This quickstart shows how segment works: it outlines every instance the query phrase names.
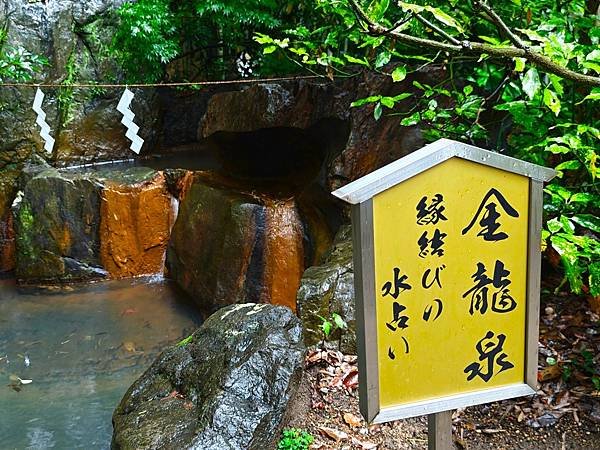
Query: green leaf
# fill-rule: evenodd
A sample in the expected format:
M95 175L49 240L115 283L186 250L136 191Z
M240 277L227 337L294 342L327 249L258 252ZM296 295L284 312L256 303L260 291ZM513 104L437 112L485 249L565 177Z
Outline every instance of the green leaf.
M562 145L557 144L553 144L551 145L546 147L544 150L551 153L556 154L565 154L570 152L571 150L570 148Z
M535 96L541 86L539 75L536 69L532 67L525 73L522 80L522 84L523 90L531 101Z
M385 14L389 7L390 0L373 0L369 6L366 11L370 18L374 19L376 22L381 20Z
M400 122L402 126L411 126L415 125L420 122L421 118L419 112L416 112L411 115L405 118Z
M572 235L574 231L575 227L574 226L569 220L566 216L562 215L559 218L560 223L562 224L562 228L565 232L567 234Z
M398 4L400 7L406 11L408 11L416 13L420 13L424 11L426 7L419 5L413 4L405 2L399 1Z
M186 338L185 338L176 344L177 347L183 347L190 343L193 339L193 335L191 335Z
M586 204L586 205L596 200L596 197L592 194L583 192L579 192L574 194L568 199L569 203L579 203Z
M378 102L375 107L373 113L375 119L377 122L380 118L382 114L382 106L380 102Z
M588 266L589 278L588 277L589 282L590 294L595 297L600 296L600 262L594 262Z
M546 88L544 91L543 98L544 103L557 117L560 112L561 108L561 103L556 94L550 89Z
M449 15L440 9L430 6L423 6L415 4L400 1L398 4L403 10L413 12L418 14L424 11L428 11L439 21L446 25L454 28L460 32L464 31L461 25L454 19Z
M432 13L436 19L448 26L452 27L462 33L464 31L461 25L457 22L449 15L440 9L430 6L425 6L426 10Z
M330 334L332 330L333 326L331 322L327 320L323 320L321 324L321 328L325 337L329 337Z
M554 89L559 97L563 95L564 91L564 88L562 84L562 78L561 78L556 75L552 74L548 74L548 77L550 80Z
M391 75L392 77L393 82L397 82L401 81L405 79L407 74L407 70L406 66L402 65L397 67L393 70Z
M551 233L556 233L562 230L563 225L562 224L557 218L552 218L554 219L549 220L546 225L548 229Z
M366 67L370 68L370 64L369 63L366 59L359 59L352 56L348 54L345 54L343 55L349 62L362 65Z
M389 52L385 51L380 53L379 53L375 61L375 66L376 68L380 68L387 64L390 61L391 57L391 53Z
M499 39L498 38L481 35L480 34L479 38L485 42L489 43L493 45L498 45L501 43Z
M412 96L412 93L406 92L404 93L402 93L391 98L396 102L396 103L401 101Z
M269 45L263 49L263 54L270 54L276 51L278 47L275 45Z
M390 109L391 109L394 107L395 103L392 97L382 97L381 100L380 99L382 105Z
M570 160L564 162L560 164L555 167L555 170L559 171L570 170L576 170L581 168L581 164L580 161L576 160Z
M515 64L514 72L523 72L525 68L526 64L526 58L514 58Z
M597 233L600 233L600 218L597 217L591 214L577 214L571 217L572 221L581 226Z
M600 101L600 88L595 88L593 89L592 89L591 93L586 96L580 103L587 100L598 101Z
M351 107L357 107L362 106L369 103L374 103L380 101L381 97L382 96L379 95L375 96L371 96L357 100L351 103Z
M559 236L552 236L550 239L553 247L561 256L562 263L565 270L565 274L570 285L571 291L579 295L582 291L583 283L582 277L583 271L577 262L578 258L578 253L576 245Z
M345 329L347 328L347 324L338 313L333 313L332 316L334 323L338 329Z

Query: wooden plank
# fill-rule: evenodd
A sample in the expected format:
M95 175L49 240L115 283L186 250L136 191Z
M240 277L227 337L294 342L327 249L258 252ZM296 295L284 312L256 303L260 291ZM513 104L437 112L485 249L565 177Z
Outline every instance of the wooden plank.
M452 411L444 411L437 413L428 415L428 450L452 450L454 447L452 436Z

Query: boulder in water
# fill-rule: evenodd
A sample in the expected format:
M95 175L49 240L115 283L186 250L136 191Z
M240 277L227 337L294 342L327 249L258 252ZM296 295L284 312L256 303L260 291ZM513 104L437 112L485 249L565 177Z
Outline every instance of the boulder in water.
M227 305L247 301L278 304L295 309L296 292L304 269L304 228L294 199L278 199L261 196L239 190L222 184L223 180L217 181L197 173L180 206L178 218L173 230L167 254L167 264L170 276L187 292L191 295L203 310L210 312Z
M263 450L275 447L284 412L300 381L304 359L301 324L289 308L269 305L240 304L223 308L214 314L189 338L162 353L153 364L128 390L113 415L114 431L112 445L113 450L144 449Z

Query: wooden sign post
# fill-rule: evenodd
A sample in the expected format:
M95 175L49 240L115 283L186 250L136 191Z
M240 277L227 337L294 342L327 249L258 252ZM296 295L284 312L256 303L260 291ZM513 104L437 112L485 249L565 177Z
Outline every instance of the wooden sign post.
M362 414L369 423L379 423L415 416L430 415L429 449L451 449L451 410L535 393L537 385L537 364L540 274L540 242L543 182L555 176L552 170L454 141L442 139L349 184L332 194L352 204L360 406Z

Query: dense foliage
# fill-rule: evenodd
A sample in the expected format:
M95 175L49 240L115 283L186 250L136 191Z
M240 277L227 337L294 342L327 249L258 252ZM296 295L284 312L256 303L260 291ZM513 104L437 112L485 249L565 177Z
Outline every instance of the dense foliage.
M330 77L350 71L350 66L359 66L387 74L396 82L404 80L409 73L434 67L447 75L435 86L413 82L417 95L405 92L393 97L377 95L355 101L355 108L371 105L376 121L384 114L396 115L404 126L420 125L428 141L446 137L462 140L555 168L559 176L546 187L544 245L559 255L565 275L565 281L574 293L590 292L594 296L600 295L600 204L598 146L600 139L600 88L560 75L564 69L597 78L600 71L600 20L597 1L576 0L560 2L544 0L518 0L494 3L492 14L476 1L459 1L422 0L417 4L379 0L356 2L362 10L353 9L350 0L315 0L315 10L320 26L313 28L300 24L287 32L276 35L258 34L256 40L262 44L266 53L281 51L314 71L319 70ZM515 41L528 50L521 57L503 58L498 55L515 45ZM534 52L547 58L555 67L532 63L527 52ZM492 18L493 11L508 28L504 29ZM425 44L413 44L411 38L427 40ZM396 108L400 102L410 102L411 107ZM489 51L477 51L482 43Z
M302 14L300 0L221 0L217 1L199 0L139 0L125 3L118 11L122 23L113 41L112 50L126 70L129 79L137 81L156 81L164 77L167 63L171 63L168 75L172 78L186 78L191 80L221 77L237 72L238 67L236 61L241 53L252 56L257 45L252 38L254 32L266 31L289 27L292 19ZM251 74L254 64L248 61L245 74Z
M9 45L6 41L7 34L5 29L0 29L0 81L29 81L38 73L42 70L43 66L47 64L47 60L40 56L31 53L22 47Z

